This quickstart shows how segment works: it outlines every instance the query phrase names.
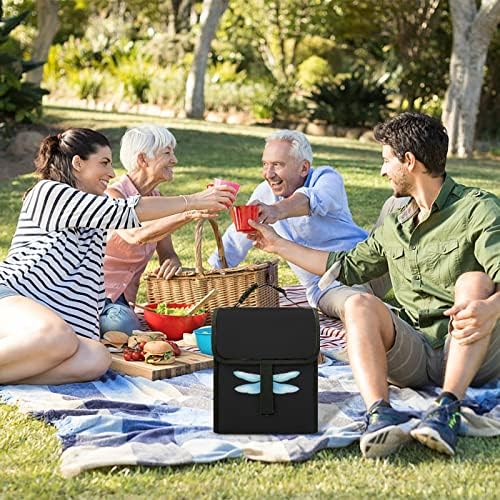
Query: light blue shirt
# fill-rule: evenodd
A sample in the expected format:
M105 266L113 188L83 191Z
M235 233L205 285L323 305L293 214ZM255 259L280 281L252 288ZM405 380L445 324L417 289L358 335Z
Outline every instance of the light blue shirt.
M304 194L309 200L310 214L306 216L293 217L277 221L272 226L281 237L310 248L327 251L349 250L367 237L368 233L354 223L349 207L342 177L336 170L328 166L311 168L303 186L294 192ZM254 243L243 233L237 232L232 223L222 237L228 267L235 267L243 261ZM336 281L323 290L318 289L319 276L310 273L292 263L288 263L300 282L306 289L308 301L312 307L316 307L322 295L332 288L339 285ZM257 201L267 204L275 204L284 198L274 195L268 183L264 180L253 192L248 202ZM207 261L213 268L221 268L217 249Z

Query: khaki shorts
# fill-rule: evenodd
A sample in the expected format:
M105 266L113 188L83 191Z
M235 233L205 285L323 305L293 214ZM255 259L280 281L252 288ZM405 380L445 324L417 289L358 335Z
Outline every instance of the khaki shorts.
M388 373L388 379L391 383L403 387L418 387L429 384L443 385L444 375L451 336L447 336L444 346L434 349L421 332L414 328L391 311L395 332L395 343L387 353ZM496 326L492 334L488 351L481 367L472 381L471 386L480 386L492 380L500 378L500 322Z
M391 349L387 352L388 374L388 380L393 384L403 387L410 387L417 388L429 384L442 386L451 336L448 336L443 347L434 349L422 333L403 320L388 306L392 316L395 330L395 341ZM489 381L500 378L500 323L498 321L492 334L489 348L483 364L473 380L471 386L480 386ZM341 286L326 293L320 300L318 306L326 315L343 318L343 307L346 299L357 293L371 291L364 285L353 287Z

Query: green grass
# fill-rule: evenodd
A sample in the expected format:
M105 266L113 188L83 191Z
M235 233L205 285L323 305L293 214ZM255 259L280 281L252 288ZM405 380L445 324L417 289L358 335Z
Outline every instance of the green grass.
M497 498L500 479L500 438L460 438L457 457L447 459L415 444L391 458L373 461L362 459L357 446L320 452L307 462L298 464L267 464L240 459L211 464L160 468L118 467L88 472L72 479L63 479L58 472L59 443L53 428L20 413L13 407L0 405L0 498L64 498L141 497L152 496L178 498L293 498L356 497ZM237 202L244 203L260 178L260 156L264 138L270 129L251 127L240 127L171 120L169 125L178 139L177 156L179 160L174 183L163 189L163 193L190 193L201 189L214 177L220 176L237 180L243 186ZM379 177L380 154L378 145L363 145L355 141L331 138L311 138L315 155L315 165L332 164L343 174L354 219L366 229L374 221L383 202L390 193L386 181ZM126 127L141 122L151 122L152 118L51 108L46 111L46 120L54 126L89 126L102 131L112 140L117 167L119 139ZM16 223L23 192L35 181L31 175L0 183L0 257L6 255ZM450 160L448 170L459 182L482 187L500 195L500 162L486 159L469 161ZM175 234L174 243L185 265L193 265L193 224ZM296 282L286 266L280 266L280 282L284 284ZM208 230L202 247L205 258L215 247ZM218 218L222 231L229 223L228 215ZM265 253L251 252L250 261L265 258Z

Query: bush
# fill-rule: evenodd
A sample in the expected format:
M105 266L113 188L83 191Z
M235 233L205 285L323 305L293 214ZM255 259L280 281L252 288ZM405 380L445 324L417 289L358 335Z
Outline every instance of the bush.
M371 127L385 118L388 112L388 91L383 84L366 78L364 67L360 67L355 70L350 77L344 79L339 83L325 83L318 86L318 90L312 92L308 99L314 103L310 113L311 118L325 121L331 124L350 127Z
M11 38L11 32L24 21L30 13L27 11L17 16L8 18L0 21L0 120L13 120L17 122L33 122L41 113L41 101L44 94L49 93L34 84L22 81L24 73L44 64L31 61L23 61L21 47Z
M317 85L330 79L332 71L328 61L324 58L313 55L302 62L298 67L298 82L303 89L307 91L312 91Z
M296 121L303 117L306 111L306 105L303 99L299 95L295 94L294 89L287 88L286 86L274 86L268 84L262 87L263 91L257 94L252 106L252 113L256 118L271 119L272 122L286 122L290 120Z

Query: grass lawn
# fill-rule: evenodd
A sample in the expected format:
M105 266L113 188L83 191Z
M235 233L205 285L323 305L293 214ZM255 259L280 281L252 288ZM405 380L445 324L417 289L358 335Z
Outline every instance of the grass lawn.
M376 461L361 459L357 444L345 449L323 451L303 464L267 464L239 459L211 464L161 468L119 467L88 472L67 481L58 474L59 443L53 428L19 413L15 407L0 405L0 498L63 498L134 497L151 496L185 498L241 498L406 497L462 497L497 498L500 481L500 439L460 438L457 457L448 459L416 445L409 446L393 457ZM162 192L176 194L199 191L214 177L226 177L238 181L242 186L237 202L244 203L260 178L260 157L264 137L270 132L267 128L231 126L171 120L169 124L178 141L175 181ZM315 165L332 164L343 174L353 215L357 223L366 228L374 221L383 202L390 194L387 182L378 175L381 161L379 147L337 138L311 138L315 155ZM57 127L80 126L96 128L108 136L113 144L115 163L119 168L118 150L120 137L128 126L155 120L146 117L48 108L46 112L46 121ZM0 257L5 257L16 225L22 194L35 180L30 174L0 183ZM447 170L460 182L481 187L500 195L500 162L488 158L469 161L450 160ZM193 224L173 235L176 248L184 265L194 265ZM280 268L280 284L295 283L294 275L283 264ZM205 258L213 250L214 242L207 228L203 249ZM225 214L218 218L222 231L229 223L229 216ZM249 260L261 260L266 255L253 250Z

